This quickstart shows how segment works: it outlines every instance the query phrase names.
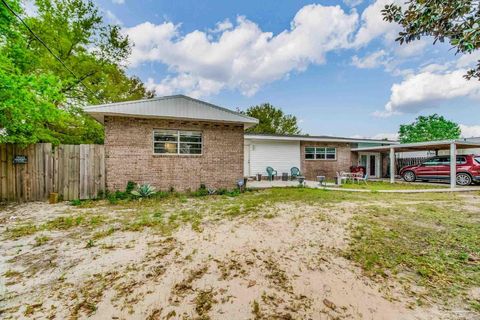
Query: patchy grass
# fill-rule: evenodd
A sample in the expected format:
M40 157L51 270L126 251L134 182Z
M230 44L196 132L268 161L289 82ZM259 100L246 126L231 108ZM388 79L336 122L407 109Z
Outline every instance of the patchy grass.
M217 303L217 302L214 297L215 293L211 289L209 290L200 290L196 296L194 301L195 305L195 310L198 315L198 319L210 319L209 315L208 314L209 312L212 308L213 304Z
M399 194L353 193L307 188L293 188L274 188L266 190L249 190L245 193L232 195L231 193L209 196L186 196L189 194L166 193L159 197L137 200L122 200L114 206L109 205L107 201L90 201L84 202L69 214L60 216L41 224L25 223L13 227L9 227L4 234L6 239L16 239L34 234L39 231L46 230L64 231L75 228L95 232L91 236L94 240L109 236L117 229L128 231L142 231L146 228L150 228L164 235L170 235L182 225L190 224L193 230L202 233L204 220L212 220L233 219L246 216L256 218L260 217L272 218L276 215L271 212L265 213L265 208L280 203L296 202L300 205L325 205L348 201L355 202L401 200L416 200L451 201L457 199L457 195L448 193L429 194L425 195ZM85 212L84 204L91 209L91 212ZM107 228L100 231L94 231L101 227ZM115 210L115 215L108 214ZM112 230L113 225L117 226Z
M367 183L361 182L349 182L345 183L340 186L341 188L350 189L357 189L377 191L384 190L408 190L431 189L443 189L448 187L448 185L423 184L411 183L406 183L400 182L392 184L388 182L382 181L368 181Z
M456 297L465 294L469 288L476 286L480 283L480 214L463 210L456 203L438 204L425 202L414 206L402 205L378 206L369 206L354 218L354 223L352 227L352 240L346 256L360 264L369 275L387 277L391 275L409 280L406 288L420 297L418 302L422 302L423 295L440 300ZM426 289L427 293L408 288L408 284L418 283ZM471 304L474 309L476 304Z
M37 232L37 226L31 223L26 223L28 224L24 224L11 228L7 228L6 232L5 234L7 239L17 239L22 237L31 235Z
M33 246L36 247L42 246L43 245L47 243L50 239L48 236L44 235L40 235L40 236L35 237L35 242Z

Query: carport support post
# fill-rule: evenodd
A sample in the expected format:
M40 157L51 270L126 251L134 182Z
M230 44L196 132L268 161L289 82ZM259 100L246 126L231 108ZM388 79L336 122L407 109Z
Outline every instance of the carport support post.
M450 188L452 188L452 189L456 187L456 143L454 142L453 141L450 145Z
M394 183L395 181L395 152L394 148L390 148L390 154L389 158L390 166L390 183Z

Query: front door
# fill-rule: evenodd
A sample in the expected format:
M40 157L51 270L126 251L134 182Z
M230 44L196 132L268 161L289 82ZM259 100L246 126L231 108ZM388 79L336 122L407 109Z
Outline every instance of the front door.
M360 153L359 156L359 166L362 166L366 168L366 174L368 174L368 177L373 178L378 178L381 176L380 171L380 154L378 153Z

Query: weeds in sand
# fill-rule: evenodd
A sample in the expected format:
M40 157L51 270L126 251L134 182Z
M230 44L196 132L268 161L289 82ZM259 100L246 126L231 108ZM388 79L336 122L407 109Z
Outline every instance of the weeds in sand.
M116 229L113 227L109 227L108 229L102 230L94 233L92 237L93 240L98 240L109 236L113 234L114 233Z
M355 216L352 228L352 239L346 257L359 263L367 273L373 276L388 277L391 273L395 276L400 275L418 283L428 290L429 296L441 300L454 297L473 286L477 286L480 281L480 225L478 221L478 214L473 214L463 210L456 205L450 204L439 205L427 203L410 206L401 205L384 207L370 206L363 212Z
M34 303L36 304L27 305L25 311L24 310L24 315L25 317L29 317L33 315L36 309L37 309L41 307L43 303Z
M195 310L200 318L197 319L206 320L211 318L207 315L212 308L213 304L217 303L217 300L214 299L214 295L215 295L212 289L208 290L200 290L195 298L194 302L195 304Z
M241 276L246 276L247 272L243 267L243 265L236 259L239 257L230 257L223 261L217 260L213 260L217 263L217 267L220 272L220 278L221 280L225 280Z
M254 316L254 320L258 320L262 319L262 317L259 304L255 299L252 304L252 313Z
M177 296L184 297L185 295L193 290L192 285L193 282L203 277L208 270L208 266L204 264L204 266L191 270L188 275L184 280L179 283L175 284L171 293Z
M44 235L40 235L40 236L35 237L35 242L33 246L36 247L42 246L43 245L47 243L50 239L48 236Z
M37 232L37 227L33 224L29 223L22 225L16 226L12 228L7 228L6 233L6 238L9 239L17 239L22 237L31 235Z
M8 270L2 275L6 278L14 278L21 277L22 274L20 272L13 270Z
M91 248L95 246L95 242L91 239L89 239L86 244L85 247L86 248Z

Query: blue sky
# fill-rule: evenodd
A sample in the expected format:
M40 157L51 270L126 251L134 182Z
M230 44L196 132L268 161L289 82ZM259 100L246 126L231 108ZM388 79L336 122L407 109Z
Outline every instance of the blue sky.
M298 117L303 133L365 137L393 137L400 124L413 121L418 115L438 113L459 123L465 136L480 136L480 119L478 108L480 85L478 81L468 82L461 77L467 68L475 63L478 56L456 56L447 43L433 46L431 38L400 47L394 40L399 28L383 21L380 12L384 5L396 0L290 1L158 1L102 0L97 2L105 16L107 22L120 24L135 44L128 66L129 73L137 75L159 95L183 93L226 107L244 109L252 105L268 102Z

